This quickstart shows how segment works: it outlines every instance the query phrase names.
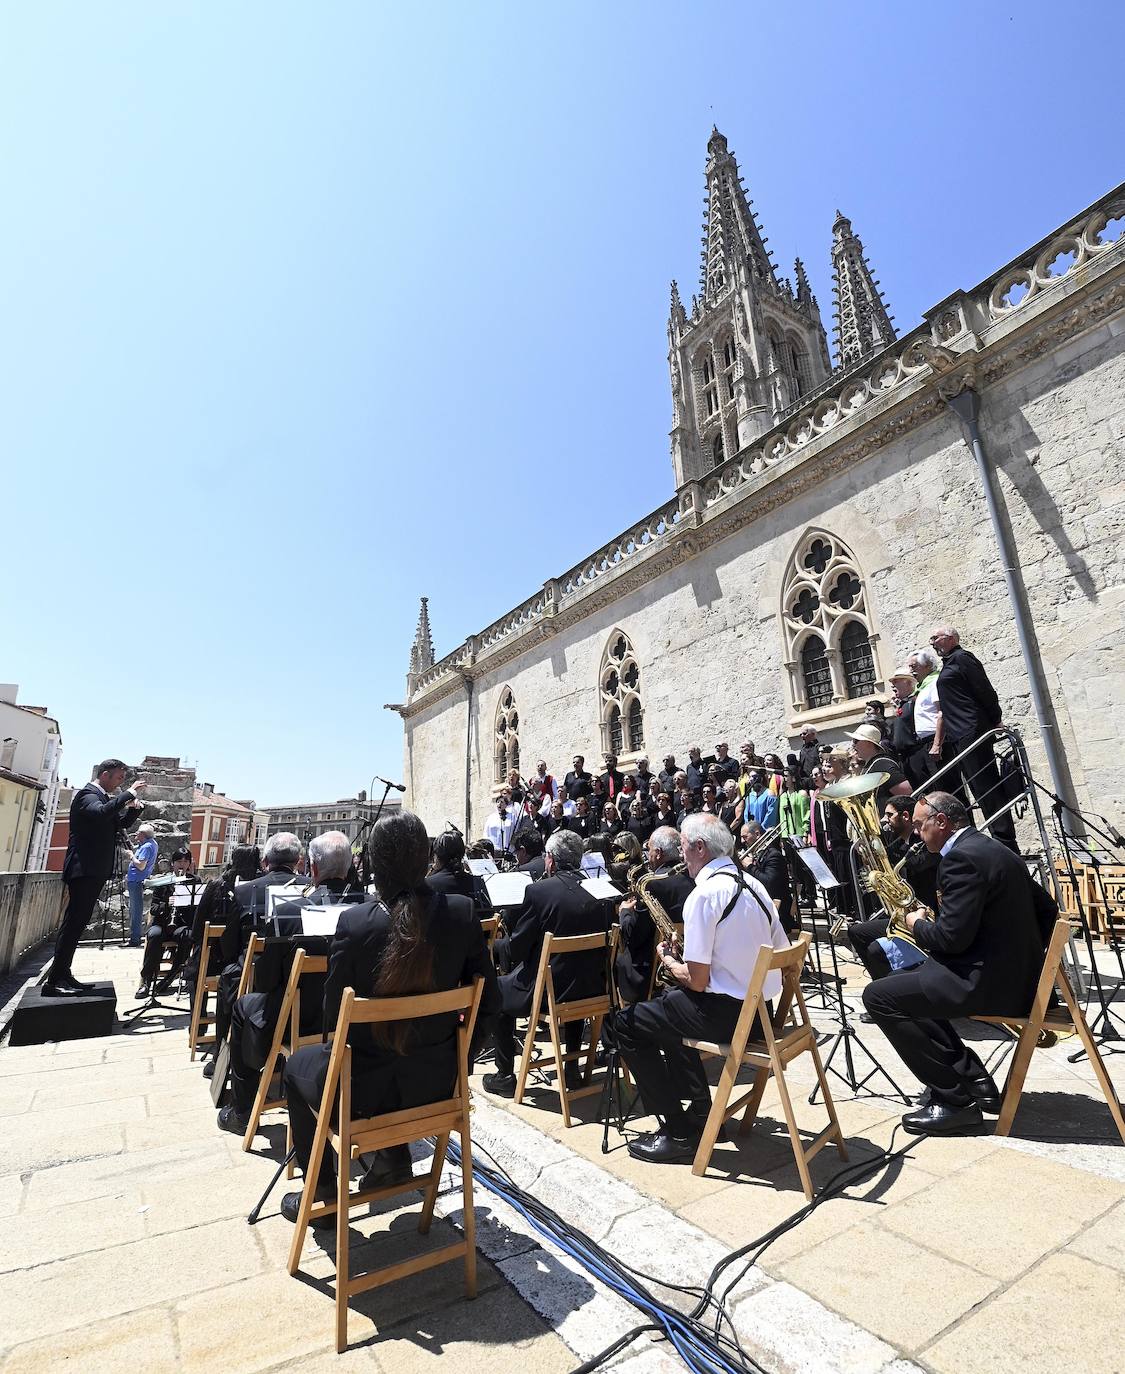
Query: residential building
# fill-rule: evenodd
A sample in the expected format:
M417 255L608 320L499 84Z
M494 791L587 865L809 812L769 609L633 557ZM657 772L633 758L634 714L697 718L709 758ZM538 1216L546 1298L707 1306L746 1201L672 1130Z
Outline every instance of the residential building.
M32 808L32 830L25 847L23 861L13 871L42 871L46 868L53 822L58 802L61 755L61 735L58 722L49 715L46 707L18 704L18 685L0 683L0 769L7 769L22 779L30 779L38 786L35 801L24 798L21 804Z

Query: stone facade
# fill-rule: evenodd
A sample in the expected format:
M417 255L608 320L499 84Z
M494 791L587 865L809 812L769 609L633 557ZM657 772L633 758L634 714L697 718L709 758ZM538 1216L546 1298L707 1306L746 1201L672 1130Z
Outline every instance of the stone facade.
M137 778L143 778L149 785L141 796L145 809L140 819L153 825L158 846L158 860L167 861L178 847L189 847L191 838L192 812L196 774L194 768L180 766L179 757L146 756L142 763L127 770L126 784Z
M989 462L999 474L1003 512L1013 532L1040 659L1077 801L1103 811L1121 797L1116 744L1125 729L1125 676L1118 653L1125 615L1125 238L1125 189L1120 187L971 291L954 293L929 312L921 326L823 384L712 472L682 481L674 498L436 663L413 653L404 718L407 800L431 825L466 814L466 755L469 761L470 833L480 833L496 781L495 731L501 695L509 692L518 715L523 773L542 755L558 773L576 749L595 761L607 743L606 652L624 634L637 660L644 749L652 756L752 737L760 749L786 747L807 720L831 740L856 721L869 690L885 691L888 674L938 620L951 620L989 669L1009 722L1023 729L1037 777L1048 779L1000 561L974 460L946 399L969 386L981 397L980 427ZM794 594L820 544L847 561L848 577L823 583L824 596L842 591L817 650Z

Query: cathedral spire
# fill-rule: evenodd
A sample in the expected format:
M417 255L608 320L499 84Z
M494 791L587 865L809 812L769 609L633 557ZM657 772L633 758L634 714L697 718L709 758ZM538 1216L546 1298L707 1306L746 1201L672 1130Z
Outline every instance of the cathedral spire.
M410 657L410 673L415 674L421 673L432 667L435 661L428 611L428 597L422 597L416 631Z
M734 155L729 151L726 139L714 126L707 146L706 187L703 228L700 297L705 305L712 303L736 280L739 265L748 261L752 277L759 282L768 282L775 290L778 284L763 236L742 183Z
M894 341L896 335L886 303L863 251L862 243L852 230L851 222L838 209L833 228L832 256L834 275L837 365L847 369Z

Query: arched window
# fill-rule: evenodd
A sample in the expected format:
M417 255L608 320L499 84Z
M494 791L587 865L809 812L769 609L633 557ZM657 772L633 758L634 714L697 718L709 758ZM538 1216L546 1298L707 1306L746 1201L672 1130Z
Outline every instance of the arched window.
M787 565L782 584L781 622L795 710L798 714L871 694L880 686L865 582L855 556L837 536L822 530L809 530L803 535Z
M786 342L786 356L787 370L790 374L795 385L797 395L805 395L812 389L813 381L811 367L808 352L799 341L789 338Z
M709 417L718 411L718 396L716 384L716 370L714 361L709 345L703 354L701 360L702 394L705 415Z
M840 650L847 697L851 699L870 695L875 689L875 669L868 631L862 623L851 619L844 627L840 637Z
M723 463L724 459L724 447L723 436L720 431L714 438L712 445L712 462L714 467L717 467Z
M640 669L630 638L618 629L610 634L603 656L599 677L601 708L601 730L604 750L621 756L627 745L629 753L642 753L644 749L643 710Z
M506 687L501 690L496 712L494 732L494 781L498 784L504 784L510 769L519 769L519 717L514 696L510 688Z
M818 634L811 634L805 639L800 652L801 675L805 691L805 699L809 710L831 705L833 693L831 673L823 639Z

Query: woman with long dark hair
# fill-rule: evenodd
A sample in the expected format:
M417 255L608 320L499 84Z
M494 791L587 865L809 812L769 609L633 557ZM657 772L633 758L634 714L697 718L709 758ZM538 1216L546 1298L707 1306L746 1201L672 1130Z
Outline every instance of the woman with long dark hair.
M469 897L432 891L426 881L431 846L423 823L412 813L406 812L381 820L372 830L367 853L378 896L343 913L330 949L323 1024L334 1028L345 988L351 987L359 997L399 997L447 990L470 983L479 974L485 981L470 1054L483 1044L499 1006L499 988L480 923ZM451 1093L457 1074L457 1017L447 1014L413 1022L355 1026L351 1032L353 1112L357 1119L442 1100ZM332 1046L319 1044L296 1051L285 1068L284 1079L294 1146L302 1170L307 1170ZM406 1145L378 1152L363 1181L371 1187L407 1178L412 1170ZM331 1163L326 1152L315 1192L316 1200L330 1200L336 1195ZM281 1214L295 1222L302 1194L293 1192L282 1199Z
M466 847L463 836L457 830L446 830L433 841L431 866L426 880L428 888L435 892L470 897L480 918L490 917L494 912L484 881L469 871L465 864Z

